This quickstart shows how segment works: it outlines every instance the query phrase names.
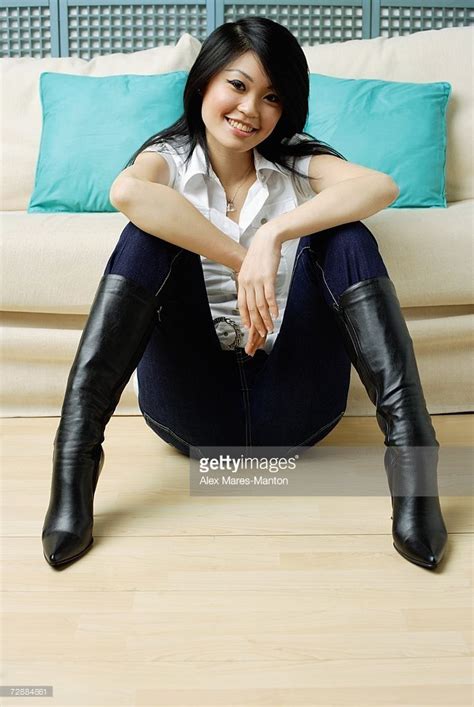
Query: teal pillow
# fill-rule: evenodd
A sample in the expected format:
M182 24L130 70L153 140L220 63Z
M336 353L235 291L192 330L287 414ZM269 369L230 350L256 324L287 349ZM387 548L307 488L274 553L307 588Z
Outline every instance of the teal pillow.
M175 122L183 114L183 91L187 76L185 70L157 75L126 75L95 77L46 72L40 75L40 92L43 115L42 133L34 189L28 208L28 213L69 212L111 212L116 210L110 203L108 196L111 184L131 156L149 137Z
M305 131L335 148L350 161L389 174L400 187L400 194L390 207L407 208L446 207L445 180L446 145L446 112L451 86L448 82L420 83L407 83L379 80L338 78L317 74L310 74L310 109Z

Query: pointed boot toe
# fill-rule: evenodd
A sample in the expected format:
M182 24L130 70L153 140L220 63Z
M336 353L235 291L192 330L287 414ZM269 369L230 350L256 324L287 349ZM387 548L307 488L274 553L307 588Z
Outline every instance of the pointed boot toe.
M71 533L64 531L53 531L43 537L43 552L46 560L50 565L54 567L65 564L81 557L93 544L93 537L85 539Z
M395 549L408 560L425 568L434 569L439 565L443 557L447 543L448 535L444 521L438 497L398 497L392 499L393 509L393 516L392 533Z
M419 566L429 569L436 569L440 563L444 555L447 540L446 536L431 541L418 538L407 538L403 541L394 535L394 548L407 560Z

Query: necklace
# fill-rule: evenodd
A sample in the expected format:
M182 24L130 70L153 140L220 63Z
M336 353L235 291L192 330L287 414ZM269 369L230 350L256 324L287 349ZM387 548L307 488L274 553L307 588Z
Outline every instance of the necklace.
M253 165L251 165L239 185L236 191L231 199L227 199L227 192L226 195L226 213L232 212L236 211L234 203L234 201L242 185L243 184L250 173L253 167Z

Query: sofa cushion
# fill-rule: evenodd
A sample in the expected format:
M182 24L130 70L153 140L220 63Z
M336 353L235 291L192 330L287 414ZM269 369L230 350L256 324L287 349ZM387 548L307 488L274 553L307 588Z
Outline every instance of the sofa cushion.
M2 212L0 216L0 227L4 235L2 256L3 280L1 309L8 311L78 314L88 313L100 279L121 232L129 221L122 213L46 214L27 214L23 212ZM386 209L363 221L375 236L390 275L394 281L402 306L464 305L473 303L472 274L472 224L474 200L449 204L448 209Z
M0 80L2 103L2 125L0 162L8 165L8 169L0 170L0 210L26 210L33 190L36 164L39 151L42 124L39 85L39 74L49 71L88 76L104 76L126 74L146 75L179 71L189 71L201 47L200 42L189 34L183 34L175 46L167 46L131 53L118 53L96 57L89 61L73 57L51 58L4 58L0 63Z
M401 192L389 208L409 208L446 207L445 184L446 140L446 110L451 88L448 82L416 83L385 81L370 79L346 79L316 74L310 74L310 110L305 130L336 149L351 162L388 174L394 179Z
M40 89L43 112L43 124L40 152L36 171L35 188L28 209L28 213L61 212L116 212L109 200L109 193L112 183L134 153L151 135L169 126L179 119L183 111L183 94L188 72L180 71L148 76L128 75L101 77L81 76L51 72L44 72L40 78Z
M446 193L448 202L474 198L473 132L471 127L473 100L472 72L468 69L472 64L472 48L474 37L474 27L458 27L416 32L405 36L330 43L304 48L311 72L348 78L368 78L398 81L423 82L448 81L453 89L447 112L448 136L446 175ZM39 75L46 70L86 75L150 74L179 70L189 70L200 49L200 41L185 33L174 48L166 46L128 54L113 54L94 58L90 62L77 58L5 58L0 61L2 101L2 152L0 159L9 167L0 174L0 210L25 210L32 192L41 131L41 112L38 83Z
M472 128L473 95L472 68L472 47L474 43L474 27L457 27L416 32L408 35L389 38L381 37L364 40L352 40L341 43L329 43L304 48L311 72L346 78L384 79L388 81L411 82L450 82L452 89L447 114L448 138L446 172L446 193L448 203L474 198L474 132Z
M0 415L5 417L26 416L59 416L71 367L86 320L85 316L5 312L1 314L2 338L2 375L0 379ZM474 316L467 311L467 307L434 307L406 309L404 314L414 345L425 397L430 413L451 413L472 410L474 397L472 332ZM354 374L351 378L350 391L346 415L374 416L374 409L358 376ZM115 415L141 415L136 398L137 379L135 372L122 393Z

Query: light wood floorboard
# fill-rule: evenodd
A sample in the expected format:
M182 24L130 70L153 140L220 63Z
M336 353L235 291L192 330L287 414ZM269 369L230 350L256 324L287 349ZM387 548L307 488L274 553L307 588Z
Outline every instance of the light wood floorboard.
M320 705L383 706L472 705L472 655L473 515L472 497L443 496L442 505L450 536L446 560L434 573L406 562L392 547L390 496L345 497L321 496L196 497L189 495L189 461L155 436L140 417L115 417L110 421L104 446L106 459L95 498L94 547L82 559L59 572L48 566L42 555L41 528L49 496L52 445L59 418L11 418L2 420L2 565L3 685L54 686L53 698L3 698L2 704L170 707L292 707ZM347 417L320 446L384 445L374 418ZM441 447L472 447L474 415L432 416Z

